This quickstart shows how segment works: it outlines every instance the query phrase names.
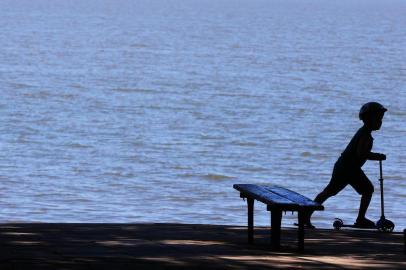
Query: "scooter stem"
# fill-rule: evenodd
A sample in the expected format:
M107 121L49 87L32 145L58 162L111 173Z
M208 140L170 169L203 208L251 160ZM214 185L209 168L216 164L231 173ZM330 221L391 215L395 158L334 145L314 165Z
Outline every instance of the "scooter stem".
M384 210L384 201L383 184L383 179L382 164L382 160L379 160L380 174L380 180L379 178L380 184L381 201L381 219L385 219Z

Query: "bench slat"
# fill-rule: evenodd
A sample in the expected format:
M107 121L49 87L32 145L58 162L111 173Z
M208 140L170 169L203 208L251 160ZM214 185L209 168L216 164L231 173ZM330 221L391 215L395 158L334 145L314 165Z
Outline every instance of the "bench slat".
M308 210L324 210L323 206L300 194L282 187L274 186L269 186L250 184L235 184L233 187L238 190L244 195L248 196L261 202L268 205L269 210L274 207L279 209L292 211L296 211L302 208L306 208Z
M269 186L268 189L270 191L288 199L298 204L302 207L306 207L311 208L315 210L323 210L324 208L323 206L312 200L298 193L279 186Z
M250 196L251 197L268 205L278 205L282 207L291 208L298 208L299 206L298 204L288 199L287 198L275 193L268 190L266 186L260 186L252 184L235 184L233 187L238 190L242 193Z

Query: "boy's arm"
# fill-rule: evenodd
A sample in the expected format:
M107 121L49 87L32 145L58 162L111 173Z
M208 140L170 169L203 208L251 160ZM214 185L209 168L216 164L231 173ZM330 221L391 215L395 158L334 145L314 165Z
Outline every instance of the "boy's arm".
M370 151L370 150L372 146L372 139L368 137L365 136L360 139L357 149L357 153L361 161L366 159L371 160L384 160L386 159L386 155L379 153L375 153Z

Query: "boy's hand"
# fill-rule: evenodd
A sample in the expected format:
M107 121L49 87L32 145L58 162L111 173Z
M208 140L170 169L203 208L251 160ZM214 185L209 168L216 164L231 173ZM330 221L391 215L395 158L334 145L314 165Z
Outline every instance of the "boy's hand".
M368 159L371 160L375 160L379 161L379 160L383 161L381 160L386 160L386 155L384 154L378 153L374 153L370 152L368 155Z
M386 155L385 154L377 153L377 159L380 160L386 160Z

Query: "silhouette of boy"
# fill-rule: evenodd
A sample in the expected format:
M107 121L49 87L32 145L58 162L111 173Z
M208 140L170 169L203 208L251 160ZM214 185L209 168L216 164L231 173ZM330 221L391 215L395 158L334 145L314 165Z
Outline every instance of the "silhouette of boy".
M335 163L330 182L321 193L316 196L315 201L321 204L331 197L337 194L349 184L361 195L361 199L358 216L354 225L358 227L375 227L375 223L365 217L366 212L370 203L374 188L371 182L361 168L367 160L386 160L385 154L371 152L373 141L372 132L380 129L383 117L387 109L377 102L368 102L362 106L359 113L359 117L364 124L355 134L344 151ZM310 220L312 212L310 213L306 221L306 227L314 228Z

